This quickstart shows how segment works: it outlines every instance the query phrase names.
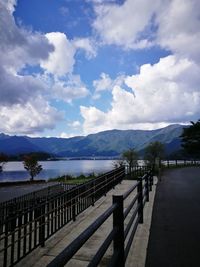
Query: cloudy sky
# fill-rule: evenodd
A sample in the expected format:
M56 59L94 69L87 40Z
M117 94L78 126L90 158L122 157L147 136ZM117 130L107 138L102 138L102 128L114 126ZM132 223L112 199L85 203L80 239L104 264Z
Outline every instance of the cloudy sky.
M174 123L186 123L200 118L200 0L194 0L51 0L0 0L0 132L19 135L67 137L92 133L112 129L155 129Z

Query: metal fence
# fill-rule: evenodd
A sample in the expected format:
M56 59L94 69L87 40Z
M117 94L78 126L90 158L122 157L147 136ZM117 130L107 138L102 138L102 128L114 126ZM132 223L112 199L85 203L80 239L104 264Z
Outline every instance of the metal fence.
M142 176L146 173L151 169L151 166L150 165L146 165L138 166L140 165L132 166L131 168L127 165L125 165L125 171L128 179L130 176L130 178L134 178L137 179L137 178Z
M13 208L15 211L15 213L22 212L22 211L27 209L27 207L35 206L39 201L45 198L47 198L55 196L58 194L68 190L74 187L76 185L69 185L62 183L59 183L52 185L23 195L18 197L13 198L7 201L1 202L0 205L0 234L2 233L2 229L3 223L6 218L10 216L11 213L13 213Z
M143 211L145 203L149 200L149 193L152 189L153 181L153 171L151 170L137 181L135 185L123 195L113 196L113 204L101 215L84 231L51 262L46 267L61 267L68 263L72 258L86 242L101 226L104 223L112 216L113 220L113 227L111 227L107 236L100 247L98 249L96 253L89 262L88 267L95 267L100 263L111 244L113 244L113 252L111 256L107 266L112 267L124 267L137 227L139 223L143 223ZM131 198L128 207L124 208L124 202L127 198ZM128 222L124 223L127 218Z
M161 163L165 166L169 168L170 167L186 166L199 166L200 164L200 160L162 160L163 161Z
M0 247L0 266L6 267L9 266L13 266L33 250L39 246L44 246L46 240L70 221L76 219L76 216L86 209L102 196L104 195L124 178L125 172L125 167L120 167L120 168L104 174L90 181L75 187L67 191L63 189L53 193L43 194L38 197L27 197L18 198L18 201L9 202L3 207L6 207L6 213L1 216Z

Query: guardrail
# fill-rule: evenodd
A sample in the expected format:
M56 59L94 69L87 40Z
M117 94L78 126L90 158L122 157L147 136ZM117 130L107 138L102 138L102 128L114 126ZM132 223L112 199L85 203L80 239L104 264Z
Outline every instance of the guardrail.
M179 160L175 159L177 160L162 160L161 163L165 166L169 168L170 167L177 166L175 167L182 166L199 166L200 164L200 160Z
M138 166L140 165L132 166L131 168L127 165L125 165L125 172L127 176L127 178L136 179L139 177L140 177L147 173L151 168L151 166L146 165Z
M153 172L151 169L148 173L141 178L123 195L117 196L113 196L113 204L101 215L67 247L51 262L46 267L61 267L68 263L72 258L84 244L100 227L111 215L113 218L113 225L104 241L90 261L87 267L93 267L98 266L113 241L113 252L109 262L107 266L112 267L124 267L137 227L139 223L143 223L143 211L145 203L149 200L149 193L152 189L153 181ZM131 199L130 203L126 209L124 209L124 201L130 196L134 194ZM125 226L125 220L128 219L128 221Z
M34 191L30 193L25 194L21 196L13 198L9 200L0 203L0 235L2 232L3 221L13 213L13 209L14 209L16 214L20 213L24 210L28 210L26 209L32 207L36 205L45 198L47 199L52 197L71 189L71 188L75 186L69 185L62 183L58 183L50 186L46 186L46 187L39 190Z
M79 214L91 205L94 205L95 201L104 195L124 178L126 168L122 167L106 173L90 181L66 191L59 192L55 195L49 194L37 199L31 199L27 202L24 202L22 209L17 209L13 201L10 207L8 215L3 217L2 216L0 238L0 266L6 267L9 266L13 266L33 250L39 246L44 246L46 240L70 221L72 220L76 220L76 216Z

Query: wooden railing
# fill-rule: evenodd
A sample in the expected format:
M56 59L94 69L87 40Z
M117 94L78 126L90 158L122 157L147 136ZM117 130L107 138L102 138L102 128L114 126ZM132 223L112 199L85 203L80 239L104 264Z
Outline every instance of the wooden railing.
M125 167L121 167L106 173L90 181L66 191L67 190L60 190L55 194L44 194L40 197L27 199L23 201L23 196L18 203L18 201L13 201L6 204L7 212L1 217L0 228L1 228L0 235L0 266L6 267L9 266L13 266L33 250L39 246L44 246L46 240L70 221L72 220L76 220L76 216L82 212L105 194L116 185L121 182L125 175Z
M151 169L151 166L146 165L140 166L139 165L133 166L131 168L127 165L125 165L125 172L127 176L127 178L134 179L136 179L143 176L145 174Z
M112 242L113 244L113 252L111 256L107 266L112 267L124 267L138 224L143 223L143 212L145 203L149 201L149 193L152 189L153 181L153 173L151 169L150 171L141 178L123 195L113 196L113 204L102 214L84 231L70 244L51 262L46 266L51 267L61 267L68 263L89 238L91 238L95 232L99 229L101 225L107 221L111 215L113 219L113 223L107 236L101 245L91 259L87 267L93 267L98 266L108 249ZM124 210L124 202L128 197L131 198L128 207ZM125 219L129 219L128 220L125 225Z

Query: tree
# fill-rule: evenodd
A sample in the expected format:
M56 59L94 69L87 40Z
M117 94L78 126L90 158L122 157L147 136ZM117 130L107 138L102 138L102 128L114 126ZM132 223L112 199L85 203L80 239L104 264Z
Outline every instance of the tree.
M42 170L42 165L39 165L37 160L35 156L33 155L29 155L24 157L24 162L23 160L24 167L29 173L31 177L30 180L33 181L35 176L39 174Z
M192 121L191 122L192 125L189 127L183 129L183 132L181 136L180 136L182 140L181 139L183 150L184 148L185 152L195 158L199 158L200 156L200 121L199 119L196 123Z
M138 153L136 152L134 148L132 148L128 149L129 150L123 152L122 156L127 163L128 163L129 168L129 172L131 175L131 169L134 168L132 167L137 165L138 156Z
M2 153L0 153L0 172L4 171L3 170L3 166L7 163L8 159L7 155L6 155Z
M160 160L161 160L164 155L164 144L160 143L162 142L156 141L155 142L151 142L145 149L145 153L144 157L149 163L154 165L156 164L156 160L158 160L159 162L159 166L160 164Z
M124 165L124 160L123 159L119 159L115 161L114 160L113 164L112 164L115 169L120 168L118 167L123 167Z

